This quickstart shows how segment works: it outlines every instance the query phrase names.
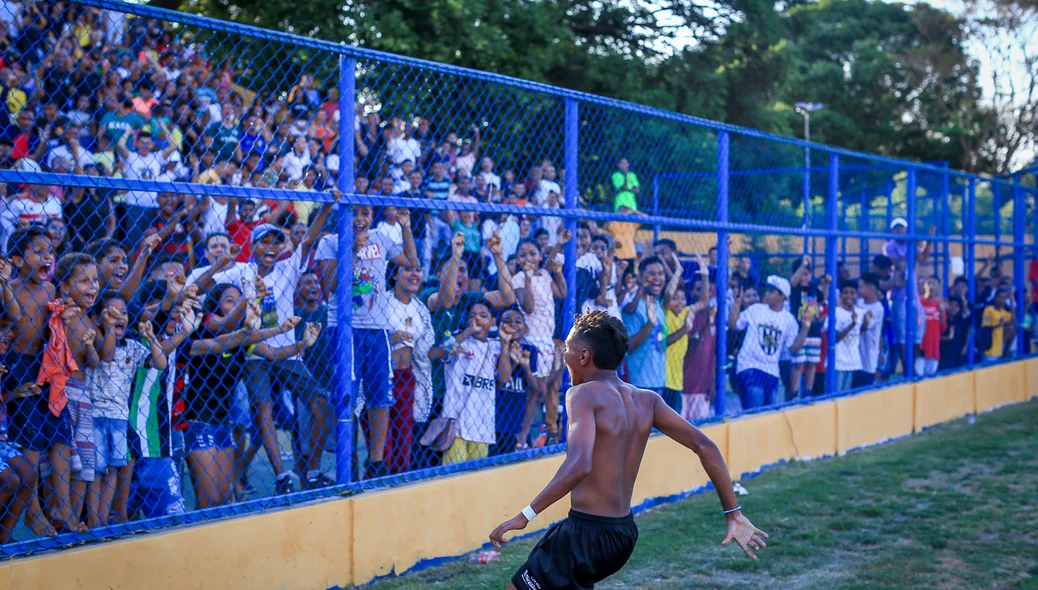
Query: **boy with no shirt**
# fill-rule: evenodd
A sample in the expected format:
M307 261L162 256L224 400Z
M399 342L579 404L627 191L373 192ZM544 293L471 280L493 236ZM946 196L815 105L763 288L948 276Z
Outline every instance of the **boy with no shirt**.
M532 518L570 493L572 507L569 518L551 527L510 581L509 590L541 590L590 587L620 570L632 554L638 534L631 512L631 497L647 441L654 428L696 453L717 491L728 524L724 546L734 539L752 560L765 545L766 535L741 514L726 467L716 445L667 405L657 393L634 387L621 381L615 373L628 349L628 337L622 322L599 310L578 317L565 344L565 361L574 384L567 393L569 433L566 459L550 483L520 514L498 526L489 537L495 548L506 542L504 535L509 531L525 529Z

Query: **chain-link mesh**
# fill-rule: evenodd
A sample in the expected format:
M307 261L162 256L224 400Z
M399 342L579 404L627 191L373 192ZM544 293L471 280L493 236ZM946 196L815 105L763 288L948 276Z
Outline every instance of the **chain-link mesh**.
M0 552L17 554L385 485L558 451L566 436L564 345L573 315L601 309L625 322L631 348L619 372L630 383L655 390L688 421L703 421L1028 353L1035 315L1023 281L1036 212L1033 174L1005 181L836 150L515 80L105 0L4 3L0 150L3 329L0 434Z

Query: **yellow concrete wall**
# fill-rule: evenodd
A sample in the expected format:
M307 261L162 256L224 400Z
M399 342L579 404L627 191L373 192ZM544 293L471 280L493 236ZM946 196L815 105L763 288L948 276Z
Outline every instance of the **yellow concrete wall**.
M1025 364L1026 380L1026 387L1025 394L1027 399L1038 396L1038 359L1032 359L1022 362Z
M364 581L395 571L401 574L422 559L460 555L484 544L494 526L518 513L552 477L562 461L561 455L545 459L473 472L354 497L354 564L356 580ZM539 530L564 517L570 507L567 498L554 506L534 522L531 531Z
M915 407L914 426L917 431L935 424L955 419L975 411L975 373L968 372L917 382L915 386Z
M0 587L16 590L149 590L162 588L177 589L322 589L337 585L345 586L353 580L350 557L352 523L351 518L352 501L328 502L135 537L8 562L0 570Z
M841 454L860 446L874 444L886 439L911 434L913 426L914 385L909 384L886 388L836 400L837 428L837 451Z
M555 456L295 508L178 529L12 561L0 565L0 590L77 589L291 588L307 590L366 583L376 576L406 571L421 560L459 555L483 545L491 528L527 504L555 472L563 458ZM1038 361L1026 361L865 393L856 396L737 419L704 430L719 447L735 478L782 459L821 457L890 438L974 411L1022 400L1038 391ZM635 504L702 486L708 481L693 454L666 438L650 439L633 498ZM535 522L533 533L565 515L569 503L563 500Z
M795 458L817 458L837 454L837 433L836 404L833 400L805 406L792 408L782 411L792 432L794 449L796 453Z
M1013 362L979 369L975 371L976 411L981 412L1012 403L1023 401L1028 397L1025 392L1026 384L1025 363L1019 362Z

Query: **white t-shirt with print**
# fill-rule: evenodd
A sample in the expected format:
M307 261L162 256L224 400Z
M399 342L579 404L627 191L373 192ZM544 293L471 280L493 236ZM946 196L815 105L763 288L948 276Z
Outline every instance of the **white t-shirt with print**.
M882 302L878 301L871 304L866 304L863 299L859 299L857 305L864 313L871 312L870 324L861 335L859 349L861 358L862 370L868 373L874 373L878 370L879 358L881 350L883 325L885 313Z
M501 349L500 342L496 339L481 341L474 338L469 338L457 344L461 351L449 367L447 373L443 415L450 418L454 418L459 437L467 441L491 444L496 443L495 418L496 378L496 368Z
M534 303L533 313L522 312L528 328L528 338L552 338L555 330L555 317L554 296L552 290L552 278L546 269L538 269L537 273L532 277L532 284ZM527 288L526 281L526 276L525 272L518 272L512 279L512 287L517 290Z
M861 333L860 329L865 313L864 308L855 308L854 312L845 309L841 306L836 306L835 311L836 330L837 335L848 327L853 326L843 339L837 342L835 348L835 370L840 371L857 371L862 370L862 362L860 348ZM823 322L823 330L828 328L828 316Z
M297 249L289 258L276 262L266 276L262 277L268 295L258 302L261 312L261 328L273 328L279 326L288 318L294 316L294 297L299 282L305 272L305 265ZM253 282L258 273L255 263L243 263L213 277L217 283L231 283L237 285L244 285L245 281ZM264 343L273 348L291 346L296 343L295 330L290 331L268 338ZM254 360L259 357L249 357ZM292 360L300 357L293 356Z
M129 420L129 400L137 370L142 367L150 355L150 351L140 342L128 338L123 344L116 347L112 359L101 363L100 368L92 369L92 385L94 409L94 417L123 420Z
M413 348L424 333L425 327L421 321L419 309L421 304L417 297L412 297L409 303L404 304L394 296L388 297L387 312L389 323L388 329L391 333L402 332L409 334L412 338L409 342L401 342L393 345L393 349L404 348Z
M124 177L128 180L155 180L160 175L167 159L160 153L150 153L146 156L136 153L130 153L126 160L124 171ZM154 192L129 190L125 194L125 204L135 206L153 208L157 207L157 199L158 193Z
M786 310L774 311L764 303L756 303L741 312L736 323L736 330L746 330L746 335L739 353L737 364L739 372L756 369L780 378L779 359L781 353L793 344L799 331L799 325L793 314Z

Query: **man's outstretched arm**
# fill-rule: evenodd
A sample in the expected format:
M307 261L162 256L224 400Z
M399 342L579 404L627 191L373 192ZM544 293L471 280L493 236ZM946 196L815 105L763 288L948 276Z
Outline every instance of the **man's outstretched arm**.
M590 474L592 468L593 452L596 433L594 409L587 391L580 386L575 386L568 391L567 398L568 433L566 458L554 477L530 505L535 514L539 514L571 492L574 488ZM491 542L496 548L508 542L503 535L511 530L523 530L529 523L528 517L521 513L498 526L490 535Z
M768 538L767 534L757 528L741 513L731 480L722 456L716 445L697 428L684 419L666 404L660 397L656 396L654 403L654 427L668 437L691 450L698 456L720 499L727 522L727 534L722 544L726 546L733 538L749 557L756 560L755 551L759 551L766 546L764 539Z

